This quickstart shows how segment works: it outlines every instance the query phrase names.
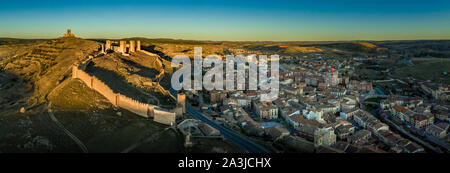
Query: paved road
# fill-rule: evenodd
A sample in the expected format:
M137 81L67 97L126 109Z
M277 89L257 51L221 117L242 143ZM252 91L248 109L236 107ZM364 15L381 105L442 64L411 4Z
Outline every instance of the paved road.
M447 143L446 143L439 139L433 136L426 135L426 137L427 139L435 144L440 146L444 148L448 151L450 151L450 145Z
M243 137L236 133L214 122L198 111L196 110L188 104L186 104L186 109L187 113L191 114L193 117L206 123L220 131L225 138L246 149L248 152L253 153L270 153L270 151L244 137ZM177 97L177 92L173 89L171 87L170 92L174 97Z

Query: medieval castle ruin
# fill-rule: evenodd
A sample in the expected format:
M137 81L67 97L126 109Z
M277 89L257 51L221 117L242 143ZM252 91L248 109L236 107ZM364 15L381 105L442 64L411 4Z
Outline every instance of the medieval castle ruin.
M120 41L116 41L106 40L106 44L104 46L102 43L102 52L108 52L110 51L122 53L122 55L128 56L130 54L134 52L141 51L141 44L140 40L134 41L135 40L130 40L128 44L127 41L122 40Z
M148 118L153 118L155 122L156 122L168 125L175 125L177 117L182 117L186 110L185 104L186 98L185 94L179 94L177 97L177 105L175 109L169 110L163 109L158 106L140 102L131 98L126 96L119 93L115 93L111 88L102 81L96 77L90 75L85 71L87 67L94 57L90 55L89 59L88 59L79 65L74 65L72 68L72 78L76 78L82 81L90 88L98 92L106 98L109 102L115 106L128 110L138 115ZM120 52L122 53L133 52L136 50L133 48L129 48L134 46L134 42L132 41L127 45L127 49L122 49L126 47L125 46L125 41L120 41L124 47L118 49L122 51L126 50L126 52ZM109 49L117 49L113 47L115 45L107 44ZM140 47L140 43L138 40L138 47ZM166 89L165 92L170 94ZM113 43L108 41L107 41L107 43ZM176 98L171 95L173 99ZM102 53L106 53L103 50Z
M183 94L179 94L176 98L170 94L170 92L166 90L161 86L157 84L157 88L164 94L168 95L178 101L175 109L167 110L158 106L140 102L134 99L119 93L115 93L109 86L95 76L89 75L85 70L95 57L112 52L116 52L121 53L126 56L138 51L150 56L159 56L141 49L141 42L132 40L128 42L123 40L117 41L106 40L106 44L100 44L102 52L95 56L90 55L89 58L80 64L74 64L72 67L72 78L79 79L83 82L90 88L96 91L102 95L112 104L117 107L119 107L132 112L140 116L148 118L153 118L155 122L156 122L168 125L176 125L176 119L182 117L186 111L185 102L187 97ZM76 36L71 33L71 29L68 29L63 38L73 38ZM164 70L161 70L159 77L164 76ZM161 66L164 64L158 59L156 59Z

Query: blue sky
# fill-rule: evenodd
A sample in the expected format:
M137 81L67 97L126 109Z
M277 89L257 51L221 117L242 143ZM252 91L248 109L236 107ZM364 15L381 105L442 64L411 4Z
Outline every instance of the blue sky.
M70 27L77 36L85 38L113 38L136 37L186 39L205 40L247 40L300 41L355 40L450 39L450 2L445 0L425 0L421 1L411 0L364 0L360 1L342 0L323 0L295 1L283 0L269 1L263 0L257 1L253 0L239 1L234 0L222 1L218 0L188 1L149 0L145 1L131 0L126 1L112 0L39 0L22 1L12 0L0 0L0 37L29 38L54 38L62 35Z

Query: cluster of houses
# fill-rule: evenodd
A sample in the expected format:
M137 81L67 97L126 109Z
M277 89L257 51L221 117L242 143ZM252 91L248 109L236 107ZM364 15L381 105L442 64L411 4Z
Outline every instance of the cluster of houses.
M390 113L391 117L399 122L407 124L411 128L415 130L441 139L448 138L449 116L449 109L443 106L431 103L424 103L424 99L417 97L402 97L390 96L389 98L380 102L380 107Z
M391 116L400 122L408 124L413 129L426 132L426 134L434 136L438 138L444 138L447 136L449 117L449 113L448 108L438 105L434 105L430 103L424 103L423 99L417 97L413 98L407 97L398 97L392 96L387 99L381 101L380 105L384 110L388 110Z
M428 82L422 82L419 84L421 89L426 93L432 96L434 99L439 100L446 101L450 101L450 85L445 86L441 84L434 83Z
M368 112L360 109L360 102L361 94L371 94L375 92L370 81L351 80L347 72L352 70L351 63L346 61L324 60L302 60L300 67L294 67L290 69L281 69L280 74L280 91L278 99L272 102L263 102L259 101L260 91L209 91L205 92L209 99L210 105L205 104L200 107L216 121L225 123L233 128L242 130L248 135L261 137L265 136L274 141L302 141L297 145L308 146L313 145L316 151L351 152L400 152L415 153L424 151L423 147L391 131L388 126ZM415 127L425 129L427 133L437 136L445 136L448 129L448 124L434 124L434 118L448 119L448 111L441 107L436 107L427 106L422 99L415 97L390 97L385 100L381 100L380 107L390 111L401 120L409 123ZM264 121L274 121L284 125L266 128L260 123ZM339 70L344 70L345 74L340 75Z

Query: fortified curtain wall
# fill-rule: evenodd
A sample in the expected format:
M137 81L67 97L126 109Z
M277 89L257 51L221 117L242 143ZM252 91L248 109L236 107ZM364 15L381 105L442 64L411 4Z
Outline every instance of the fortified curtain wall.
M162 61L158 58L156 58L157 62L158 62L158 66L159 66L163 67L163 68L160 72L155 78L158 79L163 76L165 71L164 71L164 65ZM145 54L150 56L154 56L159 57L157 54L151 53L147 51L143 50L138 50L141 52Z
M169 91L165 89L158 83L157 85L154 85L158 88L159 92L163 93L163 94L171 96L172 98L176 100L176 99L172 94L171 95ZM138 50L141 52L150 56L155 56L159 57L159 55L152 53L149 52L144 50ZM165 73L165 69L162 69L160 73L156 77L156 79L159 79L163 77ZM158 58L156 58L157 61L159 66L164 67L164 63Z
M152 53L149 52L144 50L139 50L139 52L141 52L145 54L150 56L154 56L158 57L160 56L159 55ZM160 58L157 58L158 64L158 65L162 67L163 66L163 62L160 60L158 59Z
M84 71L89 63L90 63L93 57L91 57L86 61L85 61L80 65L74 65L72 68L72 78L77 78L84 82L87 86L103 95L107 100L115 106L125 109L144 117L150 117L155 118L153 117L158 117L158 119L164 119L164 121L159 123L171 125L170 121L168 120L172 120L176 117L176 113L173 111L167 111L159 110L157 106L145 103L140 102L119 93L115 93L111 88L102 81L96 77L90 75ZM162 88L164 92L167 91Z
M171 62L161 58L159 55L152 53L149 52L144 50L139 50L139 52L141 52L145 54L150 56L154 56L159 57L155 60L157 60L159 66L163 67L164 71L161 72L159 76L163 75L165 73L162 73L167 71L168 73L172 73Z

